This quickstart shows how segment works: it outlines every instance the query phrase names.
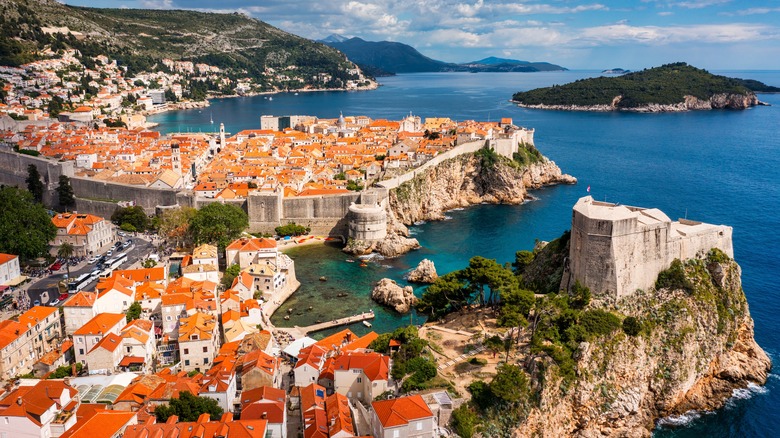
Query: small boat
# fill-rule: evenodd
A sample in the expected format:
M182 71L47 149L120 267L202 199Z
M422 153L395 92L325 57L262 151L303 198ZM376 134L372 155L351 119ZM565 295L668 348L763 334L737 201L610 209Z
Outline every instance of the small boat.
M300 94L297 92L295 92L294 95L296 95L296 96Z
M346 262L350 263L354 263L354 260L352 259L347 259Z
M345 297L349 294L343 292L342 293L338 293L337 296L337 297L342 298L340 297Z
M362 262L360 265L360 267L366 267L369 265L365 262Z
M271 101L273 100L273 97L271 96L269 96L268 100Z
M369 322L364 320L363 322L362 320L363 325L370 328L371 326L372 328L372 324Z
M321 276L319 279L319 281L327 281L327 278L325 276Z

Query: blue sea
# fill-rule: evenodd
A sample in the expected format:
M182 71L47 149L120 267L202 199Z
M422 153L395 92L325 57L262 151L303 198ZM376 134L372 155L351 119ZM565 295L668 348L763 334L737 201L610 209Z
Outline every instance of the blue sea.
M716 111L658 114L552 112L519 108L508 102L513 92L599 75L591 70L542 73L424 73L381 78L382 87L374 91L305 93L213 100L210 108L163 114L150 118L164 132L211 131L223 121L228 132L258 128L260 115L306 114L332 118L343 114L398 119L411 112L422 117L487 120L511 117L516 124L535 128L536 146L566 172L579 178L579 185L550 187L533 193L539 199L520 206L483 205L448 213L448 220L422 224L411 229L424 248L394 260L372 260L366 268L346 261L347 257L335 247L306 247L292 251L303 286L285 306L294 309L290 321L276 320L279 324L305 324L355 313L374 307L378 313L373 329L382 332L422 319L415 314L402 317L375 307L368 296L373 282L385 276L402 281L403 274L425 257L433 260L440 274L464 267L471 256L482 255L504 262L512 261L517 250L532 248L536 239L552 240L570 227L571 208L589 185L595 199L663 209L670 217L683 217L732 226L736 259L743 268L743 285L755 323L756 340L775 361L780 357L780 236L780 136L780 95L762 94L758 98L772 105L741 111ZM655 432L658 437L689 437L780 436L780 381L774 372L766 387L737 392L725 408L715 413L693 414ZM717 73L735 77L752 78L780 87L780 71L724 71ZM368 329L358 324L352 328L360 333ZM323 274L329 281L316 281Z

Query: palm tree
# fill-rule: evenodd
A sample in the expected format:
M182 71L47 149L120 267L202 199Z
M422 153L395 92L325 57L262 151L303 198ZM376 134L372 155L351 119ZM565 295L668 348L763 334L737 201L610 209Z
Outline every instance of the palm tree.
M70 282L70 272L68 260L73 254L75 250L74 246L68 242L63 242L59 247L57 252L57 256L66 260L65 264L67 271L68 279Z

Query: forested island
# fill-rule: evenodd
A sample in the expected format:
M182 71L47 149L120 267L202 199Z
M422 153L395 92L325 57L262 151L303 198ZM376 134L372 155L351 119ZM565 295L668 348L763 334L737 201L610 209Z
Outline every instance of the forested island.
M614 77L602 77L583 79L564 85L556 85L513 94L512 100L522 107L564 110L609 111L619 110L643 112L683 111L699 109L742 109L761 104L754 92L779 92L780 88L767 85L758 81L733 78L712 74L705 70L696 68L685 63L674 63Z

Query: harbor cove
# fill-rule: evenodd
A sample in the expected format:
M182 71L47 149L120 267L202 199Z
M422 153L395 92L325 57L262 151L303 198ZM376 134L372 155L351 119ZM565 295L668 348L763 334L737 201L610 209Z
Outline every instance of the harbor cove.
M378 90L361 92L281 93L269 99L264 96L212 100L209 108L166 113L150 117L162 132L213 132L213 121L224 124L228 132L259 128L261 115L309 115L332 118L340 113L398 120L411 112L416 116L488 121L511 117L516 125L535 129L535 146L565 172L579 179L578 185L558 185L529 192L534 198L520 205L480 205L448 212L444 219L410 226L410 234L419 240L422 248L396 258L373 257L363 267L333 244L311 245L284 250L295 262L301 288L280 308L293 310L288 321L279 313L272 319L276 326L308 325L373 309L376 313L372 329L381 333L409 323L421 324L424 318L418 314L400 315L376 305L370 298L372 286L384 276L404 284L404 275L425 257L433 261L440 275L466 266L471 257L479 255L505 263L513 262L516 250L532 250L537 240L552 241L571 226L571 207L589 191L596 200L659 208L673 218L689 218L733 227L734 259L741 265L743 286L755 324L755 339L774 360L780 351L778 283L780 239L780 220L774 211L780 203L780 182L777 178L780 161L780 144L775 133L780 114L780 97L772 94L759 94L759 99L772 105L743 111L708 111L667 114L577 113L522 109L508 102L512 93L598 75L591 70L529 74L501 73L423 73L383 78ZM739 391L724 408L712 413L694 413L667 421L655 431L657 436L774 436L780 433L780 419L773 412L780 402L777 374L772 373L765 387ZM747 77L774 85L780 84L780 72L750 71L716 72L730 77ZM360 323L349 327L359 335L369 330Z

